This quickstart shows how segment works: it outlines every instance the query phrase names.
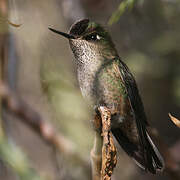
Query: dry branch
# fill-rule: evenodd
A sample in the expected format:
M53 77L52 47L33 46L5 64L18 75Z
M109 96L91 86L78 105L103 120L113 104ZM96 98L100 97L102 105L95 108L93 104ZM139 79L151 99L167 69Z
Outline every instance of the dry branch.
M110 180L113 172L113 170L116 165L117 160L116 157L116 149L114 145L113 139L111 131L111 113L108 109L108 108L102 106L98 108L101 116L100 118L97 114L95 117L94 122L93 124L96 131L95 134L95 139L93 148L91 152L92 168L92 174L93 180ZM102 131L99 131L101 127Z
M102 166L101 170L102 180L110 180L113 172L114 167L116 166L117 160L116 154L116 150L113 139L111 131L111 112L105 107L100 107L99 110L101 114L102 122L102 133L103 139L102 156Z
M176 126L180 128L180 120L176 118L169 113L170 114L168 114L171 120Z

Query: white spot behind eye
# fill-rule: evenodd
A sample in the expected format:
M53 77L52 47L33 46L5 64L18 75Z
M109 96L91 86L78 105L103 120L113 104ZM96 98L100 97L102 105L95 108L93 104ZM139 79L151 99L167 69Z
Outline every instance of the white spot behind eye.
M99 40L102 38L98 35L96 35L96 38Z

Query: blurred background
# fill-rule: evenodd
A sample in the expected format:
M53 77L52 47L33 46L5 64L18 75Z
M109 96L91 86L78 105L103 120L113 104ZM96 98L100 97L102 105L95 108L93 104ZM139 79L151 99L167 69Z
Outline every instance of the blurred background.
M58 151L53 147L47 143L36 133L31 128L5 109L1 108L2 127L6 138L12 152L5 148L5 152L9 152L8 157L12 157L12 161L6 159L3 153L4 144L0 142L0 179L5 180L33 179L64 180L91 180L90 159L90 152L93 145L94 133L92 129L91 121L93 117L82 97L77 83L73 61L73 57L67 40L49 31L48 28L50 26L61 31L67 32L72 24L76 21L83 18L88 18L103 25L109 30L121 58L129 67L136 79L145 108L148 120L152 127L156 128L165 148L170 151L173 158L180 163L180 131L171 121L168 116L169 112L176 117L180 117L180 20L180 0L126 0L122 1L118 0L37 0L26 1L22 0L0 0L0 35L1 61L1 73L3 70L3 78L8 84L12 92L14 92L33 109L39 113L44 119L55 127L58 131L64 137L73 143L73 146L76 150L75 156L79 157L87 163L83 164L75 158L72 158L66 153ZM137 166L117 145L118 151L118 162L113 175L112 180L151 179L155 180L178 179L176 175L165 172L156 176L144 173ZM23 176L24 165L18 162L24 157L29 175ZM125 1L130 3L129 7L119 5ZM107 24L113 13L114 17L111 20L111 25ZM7 19L15 25L7 24ZM12 149L20 149L17 154ZM118 6L122 8L117 11ZM31 176L32 173L37 175ZM15 166L13 162L17 163Z

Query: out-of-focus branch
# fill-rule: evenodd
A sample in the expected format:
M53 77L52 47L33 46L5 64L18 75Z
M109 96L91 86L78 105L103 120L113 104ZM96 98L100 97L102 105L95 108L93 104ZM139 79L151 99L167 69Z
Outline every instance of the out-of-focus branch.
M102 158L102 148L103 140L101 134L102 122L101 117L96 114L94 120L93 119L93 124L95 131L95 136L94 143L93 147L91 151L91 159L92 175L92 179L95 180L101 180L101 174Z
M2 110L2 105L3 97L0 96L0 159L9 166L11 167L14 172L18 175L21 180L42 180L42 179L36 172L36 171L29 166L29 163L25 155L18 147L13 144L9 142L8 138L5 136L3 127ZM8 33L8 25L5 21L1 21L0 36L0 88L3 80L4 82L7 78L6 74L7 68L7 60L8 62L7 54L8 50L7 45L8 45L7 41ZM0 0L0 19L7 19L8 15L8 1L6 0Z
M169 113L170 114L168 114L171 120L176 126L180 128L180 120L176 118Z
M116 165L117 160L116 157L116 149L114 145L113 139L111 131L111 114L107 107L102 106L98 108L98 110L101 116L96 115L93 124L96 131L95 132L95 139L93 148L91 152L92 168L92 179L95 180L110 180L113 172L113 170Z
M8 24L2 21L0 24L1 28L0 29L0 62L1 60L0 65L0 74L1 72L0 77L1 75L0 80L2 80L6 79L5 75L7 70L7 55L8 47L7 49L8 42L7 44L8 36ZM0 0L0 19L6 19L8 15L8 2L5 0Z
M180 139L177 141L176 141L174 145L169 148L169 150L173 156L176 161L179 162L180 162L180 152L179 154L180 150Z
M152 128L150 129L149 130L150 134L153 139L153 140L158 147L164 159L165 163L165 171L164 169L165 173L167 173L172 179L173 180L179 180L180 178L180 167L178 163L178 160L175 160L172 153L169 149L168 147L163 141L159 135L157 130L153 128Z
M15 173L17 173L17 174L21 180L42 180L42 177L39 176L36 171L29 166L29 163L27 158L23 152L16 146L8 141L9 140L5 137L4 133L1 119L2 117L1 115L2 111L0 113L0 120L0 158L12 168ZM2 102L3 100L3 96L0 96L1 100ZM2 87L2 83L0 83L0 87ZM1 111L2 109L0 107L0 109ZM2 95L1 92L0 94Z
M53 127L48 123L42 119L42 117L20 98L17 98L17 95L16 95L10 91L10 89L5 84L1 83L0 88L0 95L3 101L3 103L7 109L8 110L17 116L26 124L27 124L37 133L45 140L50 143L56 146L61 152L65 152L69 153L69 152L73 151L73 146L71 142L67 140L61 135L55 131Z
M43 119L40 115L21 99L19 98L12 92L10 90L6 85L1 82L0 85L0 95L2 99L3 103L7 109L9 111L18 117L21 121L29 126L39 135L48 143L49 143L55 147L59 152L68 155L66 156L75 160L80 164L81 164L85 167L87 166L88 162L84 159L76 152L74 144L57 131L56 130L53 126L44 120Z
M100 133L96 131L95 134L94 145L91 151L91 158L92 174L92 179L95 180L101 180L101 172L102 156L102 138Z

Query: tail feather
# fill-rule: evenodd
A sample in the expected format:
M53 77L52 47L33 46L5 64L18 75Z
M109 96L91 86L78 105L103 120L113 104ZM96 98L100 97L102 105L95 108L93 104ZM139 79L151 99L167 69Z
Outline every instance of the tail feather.
M117 129L112 129L112 132L116 139L123 149L129 156L133 158L137 165L141 168L154 174L159 170L159 171L163 170L164 164L163 158L161 156L158 150L152 141L150 137L146 131L145 130L145 134L142 136L144 137L142 141L143 141L143 144L139 143L139 145L136 145L131 142L130 141L123 133L119 128L115 128Z
M163 159L160 153L154 144L147 132L146 133L148 140L149 144L150 142L150 148L153 159L153 162L156 167L156 169L159 169L157 170L162 171L164 168L165 164Z

